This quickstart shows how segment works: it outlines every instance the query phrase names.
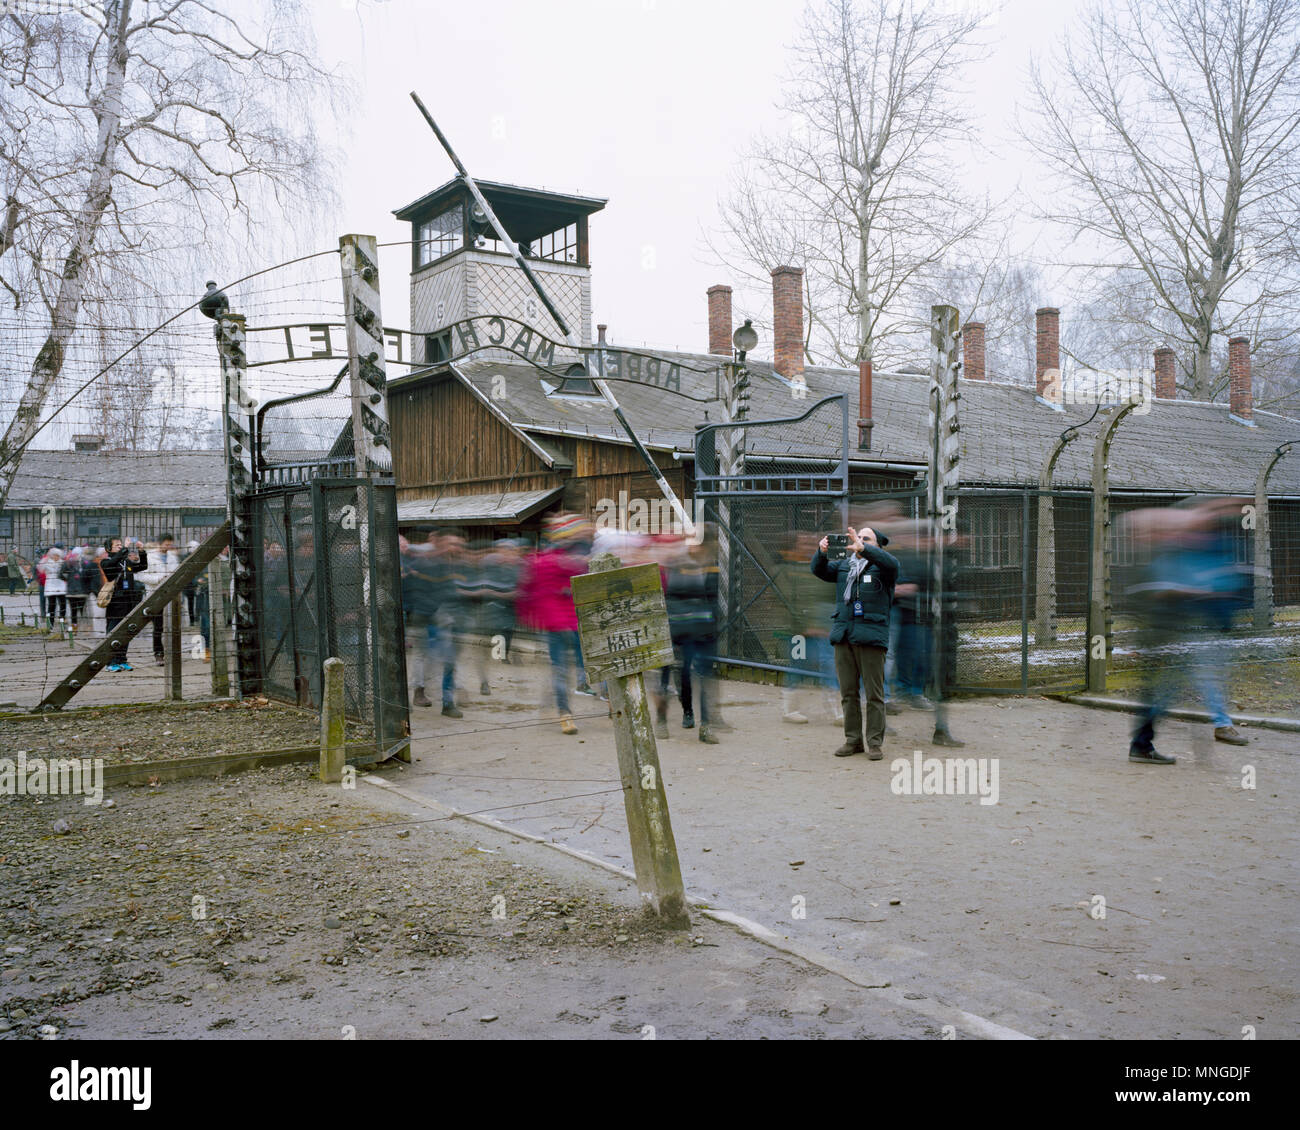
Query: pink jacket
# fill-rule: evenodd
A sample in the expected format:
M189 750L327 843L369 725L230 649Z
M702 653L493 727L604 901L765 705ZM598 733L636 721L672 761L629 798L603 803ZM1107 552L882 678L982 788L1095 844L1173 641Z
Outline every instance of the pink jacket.
M537 553L529 561L520 589L516 606L519 617L529 626L542 631L577 630L577 619L572 597L570 577L588 571L584 559L561 548L554 548Z

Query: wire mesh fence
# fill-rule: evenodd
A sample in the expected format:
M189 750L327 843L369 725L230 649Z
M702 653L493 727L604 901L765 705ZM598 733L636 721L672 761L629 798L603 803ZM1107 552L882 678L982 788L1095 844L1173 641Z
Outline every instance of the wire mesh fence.
M373 723L377 755L386 756L408 733L404 645L400 612L400 575L397 558L396 500L393 485L359 478L318 478L253 495L254 535L258 548L255 603L263 691L270 697L317 709L322 705L322 662L332 656L343 659L345 674L344 710L348 717Z
M1058 690L1082 688L1086 675L1086 631L1090 577L1091 494L1025 488L1001 491L958 490L956 523L954 591L949 606L957 628L957 648L953 688L957 690Z

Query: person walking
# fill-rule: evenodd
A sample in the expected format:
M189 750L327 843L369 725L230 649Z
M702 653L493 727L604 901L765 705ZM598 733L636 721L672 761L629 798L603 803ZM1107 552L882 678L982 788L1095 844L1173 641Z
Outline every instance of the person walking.
M589 545L588 524L577 515L561 514L548 519L545 525L546 548L534 554L526 566L519 590L518 610L530 625L545 634L552 675L552 690L563 734L572 735L578 732L570 709L569 682L576 668L581 685L585 685L571 584L572 576L586 572L587 565L583 551Z
M492 693L487 673L487 661L499 649L501 662L510 663L510 647L514 632L516 616L515 607L522 568L522 560L513 540L499 538L491 551L482 556L476 575L475 587L469 595L475 600L475 619L480 651L480 692L485 695Z
M175 548L171 533L164 533L159 538L155 548L150 551L150 568L140 576L139 580L145 584L147 593L154 591L180 566L180 558ZM163 642L165 609L161 607L149 618L153 629L153 652L156 665L161 666L165 663L165 651Z
M716 696L712 678L712 656L715 652L717 628L716 603L719 584L716 535L686 549L686 553L668 564L665 594L672 641L681 658L681 683L679 695L683 712L683 728L694 728L696 724L693 697L698 687L699 711L699 741L709 744L718 744L714 722Z
M25 586L21 560L16 551L11 550L6 554L5 569L8 588L8 595L12 596L17 588Z
M414 532L411 539L399 537L402 594L406 638L411 651L408 673L414 689L412 704L417 707L429 707L433 705L426 695L426 682L435 677L438 667L442 666L442 714L455 718L464 716L455 703L454 667L445 661L445 649L439 646L438 612L446 600L450 579L436 545L420 540L424 535Z
M924 696L929 677L931 642L928 625L931 578L927 557L930 541L925 523L912 523L901 537L895 536L893 554L899 562L899 573L895 586L891 620L890 642L885 671L886 714L898 713L904 705L920 710L934 710L934 703Z
M91 598L87 606L90 618L89 630L96 639L106 634L105 629L107 609L99 605L98 596L100 589L105 582L99 565L108 555L108 550L102 545L87 549L86 564L88 579L85 584Z
M1221 674L1222 656L1218 649L1205 646L1204 634L1221 634L1231 629L1234 605L1239 601L1244 577L1233 556L1231 531L1241 509L1237 499L1214 499L1131 512L1125 520L1135 544L1150 546L1149 561L1133 571L1127 594L1141 622L1140 646L1149 659L1144 668L1143 707L1131 737L1128 760L1137 764L1174 765L1177 757L1160 754L1154 746L1156 726L1174 704L1182 681L1189 676L1210 710L1215 740L1242 746L1250 741L1237 730L1227 712ZM1169 658L1167 651L1174 646L1187 647L1193 657L1190 665Z
M98 592L98 570L89 562L84 547L74 547L68 554L65 570L67 585L66 597L69 621L69 630L75 634L84 611L87 597Z
M43 627L46 623L47 611L45 590L46 570L49 551L49 547L43 550L38 547L36 551L33 572L38 588L38 608L39 622Z
M56 630L55 624L66 622L68 581L66 573L67 567L62 550L58 548L52 548L44 558L45 594L48 632L52 635Z
M144 597L145 587L137 576L148 568L148 554L136 541L128 546L118 536L105 541L106 556L99 563L102 586L112 582L114 586L106 612L106 633L111 639L114 629ZM110 671L129 671L134 669L128 661L129 642L123 639L111 646L111 661L106 669Z
M883 549L890 539L867 527L860 533L849 526L850 555L832 564L827 557L829 538L823 536L809 566L819 579L836 586L836 598L829 638L835 654L835 666L844 717L844 744L833 752L838 758L864 752L863 716L859 687L863 688L867 700L865 750L872 761L882 759L886 722L883 692L884 667L889 639L889 619L899 567L897 560Z

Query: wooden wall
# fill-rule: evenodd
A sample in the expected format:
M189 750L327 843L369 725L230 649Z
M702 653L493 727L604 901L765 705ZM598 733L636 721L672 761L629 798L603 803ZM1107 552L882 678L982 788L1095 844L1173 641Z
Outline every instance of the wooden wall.
M395 474L399 500L445 495L470 495L504 490L521 491L560 486L561 478L455 378L448 378L413 388L392 391L389 403Z

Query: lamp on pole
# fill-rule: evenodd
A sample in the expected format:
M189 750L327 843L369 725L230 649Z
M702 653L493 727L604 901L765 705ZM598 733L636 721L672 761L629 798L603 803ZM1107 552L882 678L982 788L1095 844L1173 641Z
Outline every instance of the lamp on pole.
M750 319L732 333L733 359L724 366L723 410L727 422L742 423L748 408L750 375L745 365L746 355L758 345L758 337ZM723 635L728 629L732 603L730 599L734 586L734 570L730 542L739 532L738 514L733 514L728 500L724 496L715 502L719 579L717 603L720 648L727 647ZM725 490L734 488L732 478L743 473L744 455L743 429L739 427L719 429L724 438L719 470Z

